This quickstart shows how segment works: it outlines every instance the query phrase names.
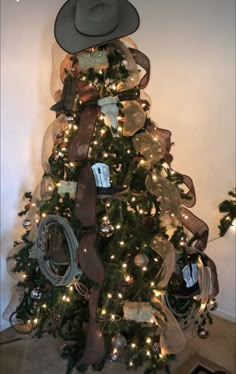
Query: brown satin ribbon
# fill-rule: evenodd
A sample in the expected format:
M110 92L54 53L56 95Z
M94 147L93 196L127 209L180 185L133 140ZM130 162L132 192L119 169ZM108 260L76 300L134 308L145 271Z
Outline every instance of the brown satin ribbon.
M80 116L80 120L78 132L72 141L69 147L68 156L69 160L77 162L80 161L84 162L78 179L75 202L75 217L84 227L84 231L80 237L78 253L79 264L86 276L91 280L97 283L97 287L95 286L91 288L89 298L89 324L87 334L85 349L82 357L78 358L77 367L84 364L88 365L100 363L104 355L104 339L102 334L96 321L96 313L100 292L104 277L104 267L95 249L96 235L96 186L94 176L90 165L88 159L89 146L91 142L96 123L97 115L97 105L91 105L84 108ZM94 88L87 84L76 79L77 94L81 102L93 101L97 99L97 94Z

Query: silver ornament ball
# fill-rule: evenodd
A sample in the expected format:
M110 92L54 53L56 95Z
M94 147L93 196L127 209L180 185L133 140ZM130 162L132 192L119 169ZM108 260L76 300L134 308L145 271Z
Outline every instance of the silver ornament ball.
M115 335L112 339L112 346L118 350L120 350L124 349L124 348L127 344L126 340L124 336L118 333L118 334Z
M35 289L32 289L30 293L30 297L34 300L40 300L42 296L42 292L40 292L37 288L33 288Z
M107 238L111 237L113 235L114 231L115 230L113 225L109 223L105 223L100 226L100 235Z
M25 218L22 224L22 225L25 229L29 231L30 229L31 231L32 225L31 221L27 218Z
M74 122L74 117L71 115L67 115L66 114L65 119L68 124L73 124Z
M135 265L139 267L144 267L148 265L149 261L148 257L144 254L139 254L135 256L134 261Z
M204 339L205 339L209 336L209 332L207 328L206 327L202 327L198 329L198 334L199 338Z

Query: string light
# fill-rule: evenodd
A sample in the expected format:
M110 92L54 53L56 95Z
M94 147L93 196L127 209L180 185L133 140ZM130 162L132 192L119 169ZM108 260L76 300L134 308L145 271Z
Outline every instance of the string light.
M133 362L131 360L129 363L130 368L131 367L133 366Z
M134 343L132 343L131 346L133 349L136 348L136 344Z
M125 244L124 241L121 241L120 244L122 246L126 245Z
M151 354L150 355L150 351L147 351L146 354L149 358Z
M112 298L112 294L108 293L107 296L110 300Z
M156 297L158 297L162 295L161 291L155 290L153 290L153 294L154 293Z
M44 304L43 303L42 308L46 309L48 307L46 306L48 305Z
M147 271L147 267L145 266L141 269L145 272Z
M120 293L119 292L118 296L121 300L123 297L124 296Z
M125 270L127 268L127 264L125 263L123 263L122 266Z
M121 229L121 225L119 224L117 225L116 226L117 231L118 230Z
M38 318L35 318L33 321L34 324L37 324L38 322Z
M106 315L106 310L104 309L102 309L102 315Z
M110 257L113 261L115 259L115 255L113 255Z
M151 340L149 336L146 340L146 343L151 344L152 341Z

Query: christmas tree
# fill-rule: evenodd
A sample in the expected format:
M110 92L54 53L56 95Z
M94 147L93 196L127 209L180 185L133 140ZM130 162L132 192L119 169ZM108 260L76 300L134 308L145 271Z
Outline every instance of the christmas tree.
M168 368L168 361L185 347L184 328L195 328L201 336L207 333L203 326L212 319L209 312L216 307L215 298L219 290L215 264L204 252L208 238L208 226L189 210L196 202L195 190L191 178L172 169L171 132L161 128L149 117L150 101L144 91L150 79L150 61L126 36L134 32L139 24L138 13L128 1L68 1L60 10L55 23L56 44L53 49L54 72L52 78L52 91L56 102L51 108L56 114L56 119L48 128L43 139L42 164L44 171L41 182L34 192L26 192L24 197L27 202L21 214L25 231L20 242L16 242L8 257L8 269L18 280L14 302L17 310L6 309L5 315L17 331L42 336L44 332L63 337L66 343L61 349L62 357L68 358L68 374L75 367L83 373L91 364L95 370L101 370L107 362L123 362L127 368L136 368L145 364L145 373L156 373L159 368Z

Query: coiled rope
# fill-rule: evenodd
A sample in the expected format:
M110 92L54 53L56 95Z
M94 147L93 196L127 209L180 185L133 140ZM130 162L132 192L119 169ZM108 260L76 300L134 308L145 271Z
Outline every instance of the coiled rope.
M66 219L62 217L55 215L49 215L41 221L38 227L38 234L37 239L32 249L31 257L37 259L41 270L45 277L55 286L66 286L70 284L75 278L78 279L82 276L82 271L77 265L77 253L79 245L78 241L70 225ZM56 274L51 263L46 256L46 250L45 245L48 235L50 228L56 225L62 225L64 233L67 243L70 255L70 264L64 275L61 276Z

